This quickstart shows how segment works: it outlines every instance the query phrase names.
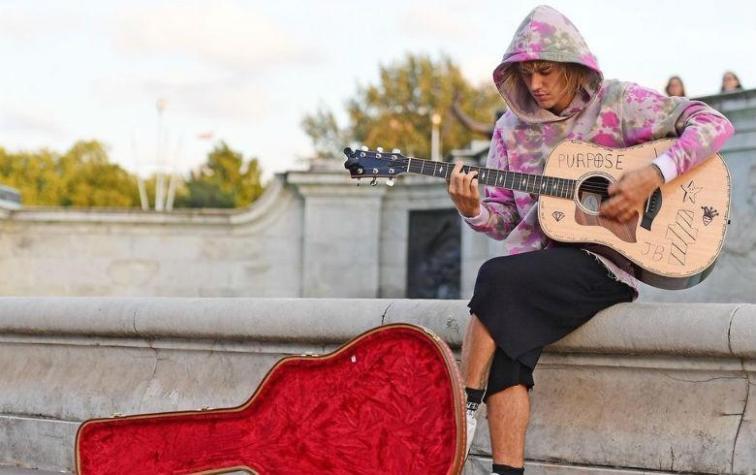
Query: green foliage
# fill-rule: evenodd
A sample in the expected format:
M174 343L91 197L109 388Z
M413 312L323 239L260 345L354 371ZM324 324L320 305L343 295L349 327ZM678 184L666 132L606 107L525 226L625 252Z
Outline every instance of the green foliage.
M302 127L311 138L315 151L315 158L341 157L341 150L352 141L373 148L381 146L387 149L400 148L403 153L430 158L431 143L432 115L437 112L442 118L440 129L443 151L465 147L473 137L472 133L456 120L451 112L451 106L456 96L463 111L473 119L486 123L493 123L495 111L503 107L503 102L492 84L475 87L463 77L459 68L446 56L436 62L428 56L408 54L402 61L386 66L380 66L380 80L378 84L358 88L355 95L347 102L348 126L340 129L333 114L322 107L312 115L307 115L302 121Z
M44 149L37 152L25 152L9 153L0 147L0 183L17 189L21 192L22 203L26 205L131 207L140 205L134 178L119 166L108 162L107 153L103 145L96 141L77 141L63 156Z
M242 154L231 149L226 143L221 141L215 145L213 150L209 153L206 164L198 171L193 173L186 183L186 193L177 193L175 206L193 208L221 208L246 207L261 195L264 189L261 180L261 171L257 159L252 159L245 161Z
M78 141L62 155L45 149L39 151L11 153L0 147L0 184L20 190L23 205L94 207L139 207L140 203L136 178L118 165L110 162L105 147L98 141ZM244 160L242 155L228 147L224 142L219 142L208 155L207 162L184 183L180 182L176 192L174 207L203 208L228 208L248 206L262 194L261 173L257 159ZM150 204L154 204L156 178L152 176L144 181ZM166 188L171 177L166 177Z

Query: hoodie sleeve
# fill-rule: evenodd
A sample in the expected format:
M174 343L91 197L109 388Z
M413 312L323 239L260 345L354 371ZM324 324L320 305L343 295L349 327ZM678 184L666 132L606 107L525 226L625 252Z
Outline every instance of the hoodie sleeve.
M484 197L481 202L481 211L479 215L474 217L463 217L466 223L473 229L498 240L504 240L520 220L512 191L498 187L484 186ZM506 148L501 136L501 130L497 127L494 132L486 163L486 168L508 170L509 166Z
M732 136L734 130L728 119L705 103L680 97L666 97L657 92L628 82L624 87L621 105L622 130L626 146L630 146L656 139L668 137L678 137L671 147L654 161L662 169L666 182L685 172L711 155L720 150L726 140Z

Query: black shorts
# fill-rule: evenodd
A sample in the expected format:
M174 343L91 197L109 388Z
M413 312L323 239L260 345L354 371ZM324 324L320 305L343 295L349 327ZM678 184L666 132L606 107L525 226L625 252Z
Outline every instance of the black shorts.
M582 249L570 246L557 246L548 249L491 259L483 264L479 271L473 296L468 305L471 313L476 315L490 333L497 345L489 376L486 397L513 385L522 384L531 389L534 384L532 373L544 346L559 340L592 318L597 312L616 303L633 301L635 290L627 284L617 281L603 264Z

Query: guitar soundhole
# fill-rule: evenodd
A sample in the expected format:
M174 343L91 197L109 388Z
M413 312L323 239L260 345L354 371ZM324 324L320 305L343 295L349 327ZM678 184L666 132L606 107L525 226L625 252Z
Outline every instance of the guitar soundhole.
M595 215L599 213L599 209L601 204L604 199L608 198L608 189L610 182L608 178L603 176L591 176L581 182L578 189L578 203L584 212Z

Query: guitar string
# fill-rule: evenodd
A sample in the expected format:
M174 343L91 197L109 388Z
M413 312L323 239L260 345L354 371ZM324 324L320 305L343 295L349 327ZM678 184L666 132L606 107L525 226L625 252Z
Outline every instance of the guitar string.
M608 189L610 185L600 184L591 184L583 183L579 188L580 191L596 192L608 197ZM410 171L409 168L410 159L397 159L392 163L399 163L408 165L407 170ZM527 174L525 175L536 177L545 177L549 178L564 179L557 177L552 177L544 175L537 175ZM521 173L519 172L513 172L502 170L492 170L495 171L504 171L504 173ZM489 186L497 186L496 184L492 185L484 183ZM470 169L469 167L467 173L469 173ZM420 162L422 164L428 162ZM476 171L480 171L479 167ZM529 178L525 179L529 181ZM435 170L435 163L434 168Z

